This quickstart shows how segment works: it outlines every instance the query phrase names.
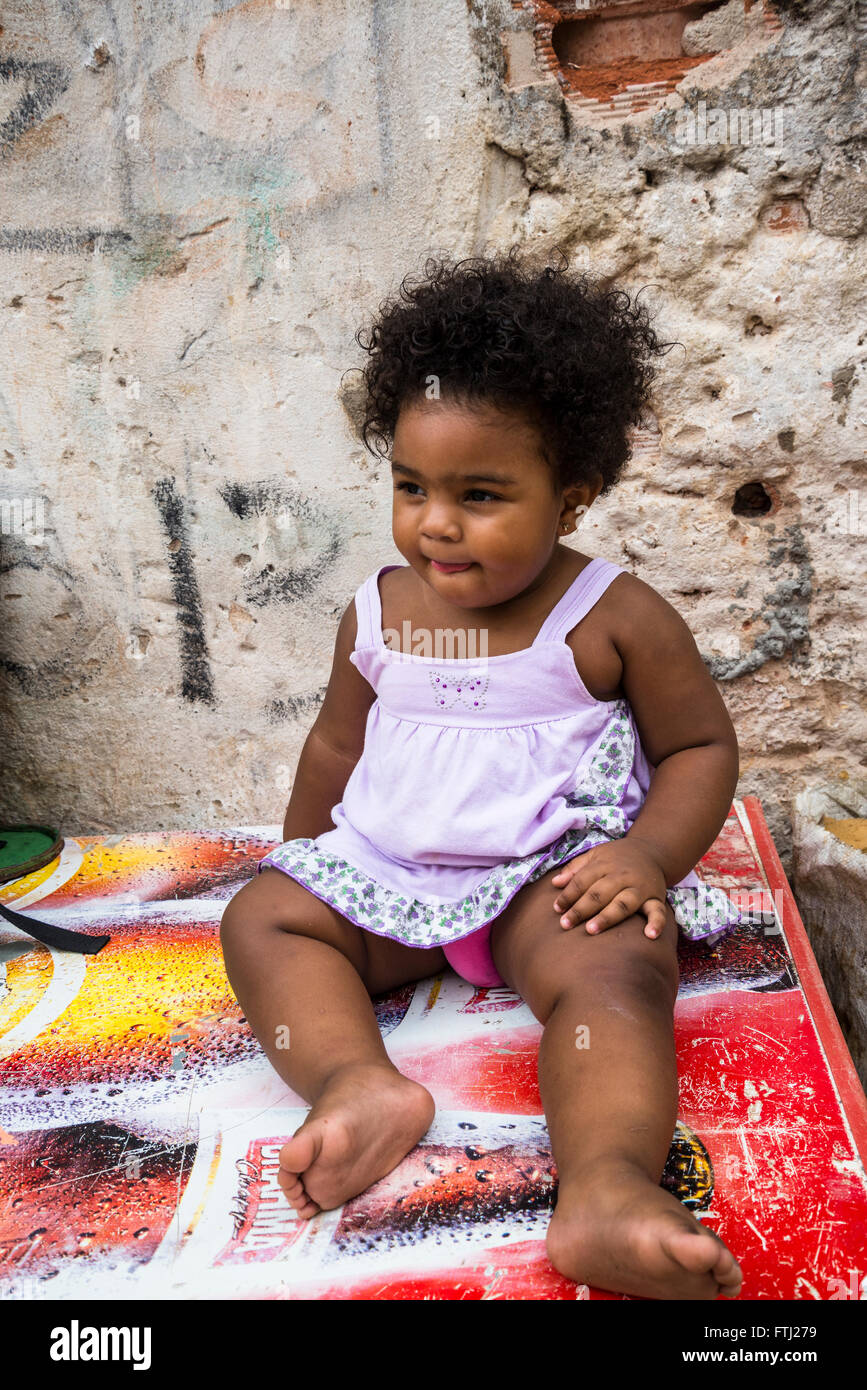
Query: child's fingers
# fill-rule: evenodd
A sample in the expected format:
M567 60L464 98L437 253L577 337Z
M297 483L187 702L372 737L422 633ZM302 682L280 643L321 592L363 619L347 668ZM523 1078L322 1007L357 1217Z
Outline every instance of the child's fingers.
M564 911L583 894L585 894L595 887L605 876L604 871L589 860L589 853L564 866L563 870L552 878L551 882L555 883L562 878L564 882L554 902L555 909ZM593 904L588 910L592 910Z
M665 903L659 899L648 899L641 906L641 911L647 915L648 920L643 933L650 938L657 938L665 928L666 920Z
M637 911L641 898L635 890L622 884L622 880L608 875L598 880L578 898L574 905L561 915L561 925L566 928L586 919L584 928L592 934L618 922Z
M587 865L585 863L579 871L571 871L566 883L560 890L554 901L554 908L559 911L564 912L584 894L585 894L601 880L601 875L597 879L588 873ZM599 905L602 905L601 898Z
M567 884L575 873L580 869L586 870L587 866L587 856L585 855L567 862L561 865L556 874L552 876L551 880L552 884Z
M564 911L568 908L578 895L578 890L571 881L560 891L554 901L553 905L555 910Z

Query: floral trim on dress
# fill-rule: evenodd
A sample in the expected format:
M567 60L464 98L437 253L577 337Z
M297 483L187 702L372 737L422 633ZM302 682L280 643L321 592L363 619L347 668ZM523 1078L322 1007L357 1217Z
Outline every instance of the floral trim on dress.
M339 856L318 849L313 839L301 838L282 844L259 862L258 869L268 866L279 868L364 929L402 941L406 945L426 948L450 943L471 934L499 915L520 887L545 875L554 865L604 841L590 831L568 831L552 848L494 866L475 890L459 900L424 900L408 897L386 887Z
M283 843L259 862L258 871L267 866L282 870L361 928L400 941L409 946L425 948L449 944L469 935L499 916L519 888L544 876L554 867L614 838L596 830L569 831L546 850L493 867L476 889L459 900L419 900L388 889L344 859L318 849L312 839L302 838ZM681 930L690 940L716 939L739 921L736 909L723 890L703 885L697 888L672 888L665 892Z
M587 770L579 786L566 800L566 805L578 807L593 807L610 806L618 808L624 797L635 761L635 739L627 702L621 699L612 703L612 712L598 740Z
M285 842L259 861L258 870L268 866L280 869L361 928L421 948L446 945L470 935L498 916L521 887L539 879L554 867L600 845L624 837L629 827L621 805L635 761L635 738L625 699L612 704L612 712L578 788L565 799L567 805L584 811L583 824L564 833L550 848L494 866L475 890L460 899L417 899L387 888L343 858L318 848L312 838L301 838ZM666 895L682 933L690 940L706 940L710 945L742 919L724 890L703 884L667 889Z

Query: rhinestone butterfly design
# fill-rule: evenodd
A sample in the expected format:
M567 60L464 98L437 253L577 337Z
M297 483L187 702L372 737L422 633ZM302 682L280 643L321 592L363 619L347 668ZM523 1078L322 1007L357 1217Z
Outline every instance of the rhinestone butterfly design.
M490 677L477 675L446 673L431 671L429 676L437 708L448 710L458 703L470 710L484 708Z

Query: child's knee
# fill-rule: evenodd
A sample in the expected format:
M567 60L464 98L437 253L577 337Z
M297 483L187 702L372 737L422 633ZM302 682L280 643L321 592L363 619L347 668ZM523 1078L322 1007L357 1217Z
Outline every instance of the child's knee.
M252 937L258 938L279 935L283 942L284 956L294 945L301 949L305 941L314 940L340 951L360 974L366 966L367 953L362 930L295 880L278 869L268 866L240 889L226 906L220 924L221 943L248 946Z
M220 939L238 931L248 933L255 928L279 926L287 916L288 884L293 882L278 870L268 867L240 888L227 903L220 921Z
M639 912L595 935L586 933L581 923L567 931L550 921L536 922L532 947L518 954L512 985L522 996L543 1025L559 1002L566 997L593 1002L602 996L630 998L637 1008L673 1010L679 982L677 954L677 925L669 906L666 913L666 926L658 938L650 938L643 933L648 918Z

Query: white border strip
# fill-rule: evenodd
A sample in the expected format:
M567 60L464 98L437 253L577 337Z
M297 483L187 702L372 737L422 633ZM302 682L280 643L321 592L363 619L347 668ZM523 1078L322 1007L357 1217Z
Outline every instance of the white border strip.
M63 1014L79 993L87 968L87 956L81 953L60 951L52 947L48 947L52 959L53 971L51 980L41 999L25 1017L7 1033L0 1038L0 1059L6 1059L24 1045L33 1041Z

